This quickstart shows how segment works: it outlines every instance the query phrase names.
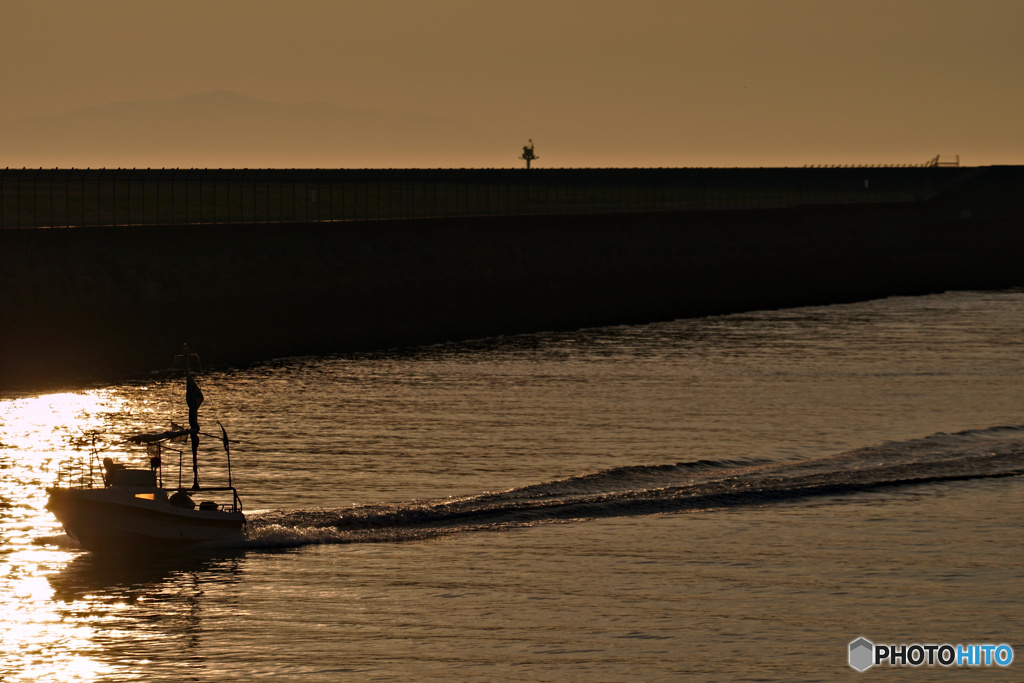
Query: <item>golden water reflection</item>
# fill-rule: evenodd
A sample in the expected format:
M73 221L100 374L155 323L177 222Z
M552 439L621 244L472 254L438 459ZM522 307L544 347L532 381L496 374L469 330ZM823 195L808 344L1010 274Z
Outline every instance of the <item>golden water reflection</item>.
M0 679L7 681L33 681L38 680L89 681L111 674L117 667L105 662L97 636L114 620L121 605L116 601L99 601L91 593L57 595L52 579L66 571L83 552L73 547L52 515L45 508L46 498L45 487L54 483L59 463L84 452L82 435L117 423L123 429L150 410L146 400L127 396L112 388L69 393L57 393L24 398L0 399L0 592ZM101 436L103 444L114 444L121 438L117 434Z

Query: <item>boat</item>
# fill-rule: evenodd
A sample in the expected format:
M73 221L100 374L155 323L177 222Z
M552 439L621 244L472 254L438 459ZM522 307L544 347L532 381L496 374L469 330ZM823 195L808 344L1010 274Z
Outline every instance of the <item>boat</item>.
M90 454L60 465L55 485L46 489L49 497L46 506L59 521L70 538L88 551L120 551L173 550L188 546L217 544L244 539L246 522L241 501L232 480L230 454L231 441L225 428L219 423L221 435L210 435L201 431L197 413L205 398L195 379L191 363L200 361L186 344L182 353L174 359L184 361L185 397L188 413L188 427L171 422L170 429L130 436L127 443L145 447L148 461L146 467L130 467L109 457L101 459L97 433L91 434ZM222 444L226 457L227 486L201 486L199 475L199 448L203 437L210 437ZM178 452L178 479L176 487L164 486L164 456L167 451ZM186 444L191 445L193 481L190 487L182 486L182 461Z

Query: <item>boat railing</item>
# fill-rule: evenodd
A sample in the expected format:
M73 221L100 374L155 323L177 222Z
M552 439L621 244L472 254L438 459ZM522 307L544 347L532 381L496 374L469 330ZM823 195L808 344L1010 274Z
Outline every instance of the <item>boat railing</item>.
M58 488L83 489L101 489L108 486L102 475L102 467L97 468L90 463L91 459L83 456L62 461L58 466L56 481L53 485ZM198 489L193 489L189 487L171 487L157 486L168 492L182 491L192 496L200 497L212 493L223 493L230 492L230 503L226 500L228 496L212 496L220 500L209 501L217 503L217 509L226 510L233 512L243 512L243 506L235 486L204 486ZM113 486L119 485L114 482Z
M76 489L85 489L104 488L108 485L103 476L103 466L95 463L95 458L91 456L79 455L62 461L58 464L56 482L53 486ZM230 502L218 503L220 510L229 507L231 512L243 512L243 507L235 486L204 486L198 489L182 486L177 487L157 486L167 491L171 492L180 490L193 495L201 495L209 493L231 492Z
M93 457L83 455L67 459L59 463L57 473L56 487L61 487L81 489L103 488L102 467L96 468Z
M209 487L204 486L198 489L185 488L177 489L173 489L167 488L168 491L183 491L194 496L200 496L207 493L214 492L231 492L231 497L230 510L226 510L228 504L219 504L219 509L234 512L243 512L242 503L235 487L231 486Z
M101 448L98 442L98 433L94 431L85 435L85 439L77 440L76 454L67 457L58 463L56 487L64 485L68 488L84 489L103 488L105 484L103 476L104 468L100 453L106 448ZM81 446L87 446L87 450Z

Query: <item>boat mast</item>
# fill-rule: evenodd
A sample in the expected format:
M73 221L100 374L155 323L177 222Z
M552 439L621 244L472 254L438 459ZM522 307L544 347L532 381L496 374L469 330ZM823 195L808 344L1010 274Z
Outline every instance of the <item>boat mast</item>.
M204 400L203 393L192 377L191 366L191 358L195 357L198 363L200 357L185 344L181 355L176 357L175 362L179 358L185 358L186 386L186 401L189 412L189 426L188 433L191 444L193 460L193 481L192 490L200 490L198 471L198 449L200 441L200 426L198 420L198 410ZM222 432L221 439L227 458L227 465L228 487L233 487L230 453L230 445L231 441L224 426L217 420ZM181 467L179 462L179 489L180 487ZM208 434L203 434L207 436L214 437Z
M222 441L224 449L226 453L227 463L228 487L233 487L230 454L230 441L225 428L218 419L218 424L221 428L222 432Z
M186 373L186 401L189 411L189 433L192 453L194 478L192 490L200 490L198 474L198 454L200 426L198 420L198 410L204 399L202 392L192 377L190 365L190 360L194 355L198 360L198 355L191 351L187 344L184 344L183 351Z

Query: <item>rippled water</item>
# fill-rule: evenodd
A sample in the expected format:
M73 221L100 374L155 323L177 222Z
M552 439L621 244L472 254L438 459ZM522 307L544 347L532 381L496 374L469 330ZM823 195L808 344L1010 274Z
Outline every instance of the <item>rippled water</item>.
M127 435L182 418L182 388L164 380L0 400L0 627L0 672L6 680L216 680L268 676L288 680L679 680L831 680L856 673L846 665L846 645L860 635L879 642L1007 642L1024 653L1023 535L1024 406L1024 292L960 293L491 340L351 357L288 359L256 368L205 373L203 420L220 419L240 442L232 451L235 478L251 521L247 542L188 558L105 558L74 549L42 505L59 462L85 448L80 435L96 429L117 456ZM989 678L1015 680L1017 666L973 672ZM925 681L952 673L926 667L905 674ZM223 476L215 461L203 476ZM165 456L165 479L178 471Z

